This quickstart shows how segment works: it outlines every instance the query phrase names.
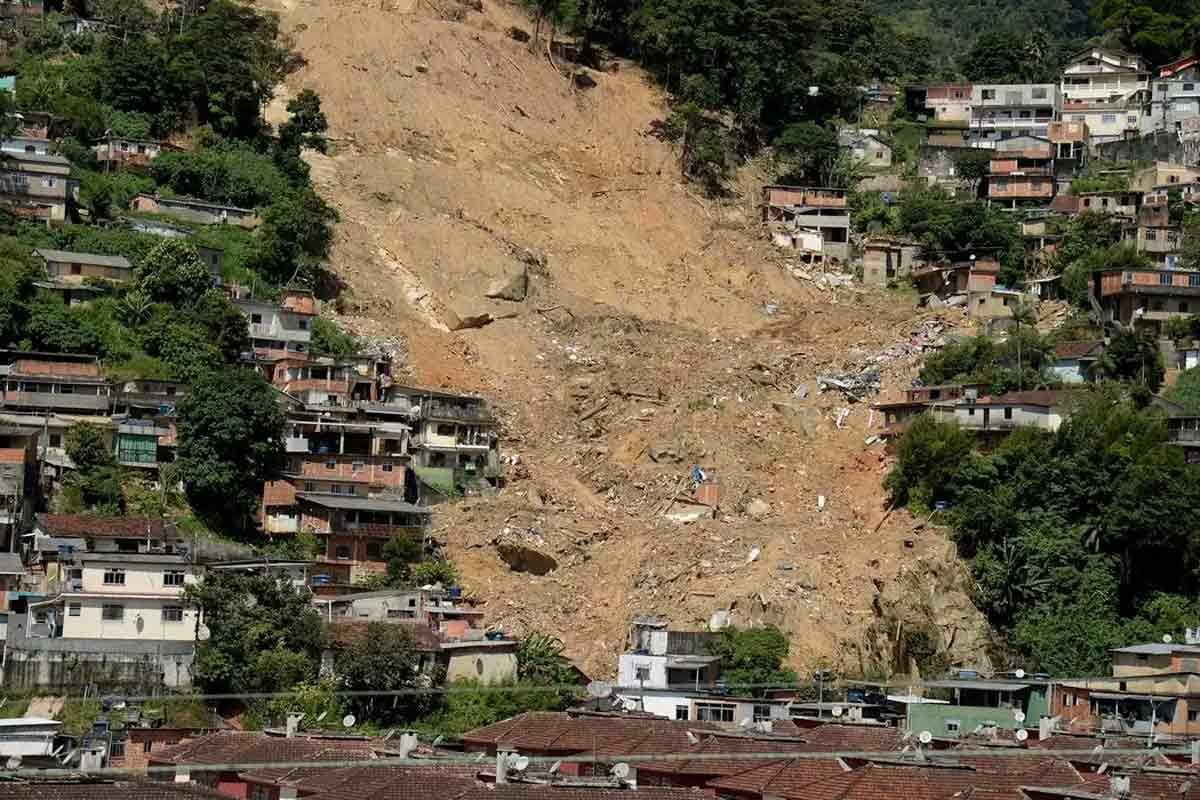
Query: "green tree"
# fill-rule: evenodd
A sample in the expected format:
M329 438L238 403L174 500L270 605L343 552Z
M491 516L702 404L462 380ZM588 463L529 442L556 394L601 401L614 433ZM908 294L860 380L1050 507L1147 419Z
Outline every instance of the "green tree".
M94 425L84 422L77 422L68 429L64 442L64 448L67 455L72 461L77 469L82 472L89 472L96 469L114 466L116 462L102 431Z
M676 108L666 120L657 122L652 128L653 135L662 140L677 145L680 170L684 176L698 183L710 194L721 193L729 173L729 143L726 131L720 120L707 113L696 102L685 102Z
M1151 392L1157 392L1166 376L1161 352L1153 335L1147 332L1139 332L1123 330L1111 339L1097 365L1099 372L1108 377L1145 386Z
M339 653L336 662L336 671L341 685L352 692L390 692L422 688L430 684L430 676L423 675L419 669L419 655L408 629L401 626L379 622L368 623L365 633ZM414 694L386 696L373 695L355 696L350 700L363 719L381 722L412 718L428 711L433 703L431 695Z
M247 576L211 571L200 582L184 587L184 601L200 610L208 636L198 641L193 673L198 683L210 692L278 692L288 690L302 682L315 680L325 637L320 616L311 605L307 593L296 590L288 580L265 575Z
M811 183L821 186L830 186L831 177L839 152L837 135L827 128L812 122L802 122L790 125L783 130L774 142L781 182L802 184Z
M442 709L424 721L429 725L448 734L460 734L529 711L562 711L570 707L571 701L564 701L562 693L540 686L511 681L485 686L476 681L459 680L449 684Z
M783 666L790 646L786 637L775 625L766 626L739 629L731 627L721 630L707 645L708 652L721 658L723 680L731 687L746 686L754 696L765 696L768 685L790 686L797 681L796 672Z
M178 465L189 501L194 509L227 526L246 526L258 502L265 482L279 477L286 459L282 440L285 420L270 384L256 372L235 367L208 372L200 376L177 406L179 421Z
M206 336L207 343L216 350L224 361L231 364L239 361L241 354L252 350L247 317L229 299L224 293L217 289L209 289L200 298L193 310L196 320ZM315 345L316 331L314 325L313 337Z
M924 414L914 419L908 426L900 440L895 464L884 480L884 488L890 492L895 503L902 505L907 504L920 508L927 508L940 499L947 499L952 478L971 453L974 443L970 434L961 430L955 423L941 423Z
M988 151L973 149L967 149L956 155L954 159L956 176L961 180L965 181L970 186L972 195L977 195L984 179L989 175L991 158Z
M148 253L136 270L136 287L155 301L169 303L178 308L186 308L196 303L212 285L212 278L208 267L201 259L195 247L183 239L165 238Z
M424 552L422 542L418 539L406 534L396 534L383 545L382 556L387 565L387 576L393 586L406 585L412 578L413 565L422 559Z
M419 562L411 570L411 582L418 586L441 584L445 586L457 585L460 576L457 569L450 561L440 558L435 558Z
M523 638L519 644L516 653L518 679L524 682L549 686L557 686L575 683L574 673L564 652L564 645L562 641L545 633L535 632Z
M1200 415L1200 367L1194 367L1181 373L1178 377L1175 385L1164 394L1167 399L1183 406L1189 414Z
M160 357L167 367L172 379L190 383L197 381L207 373L220 367L222 363L221 353L212 342L207 332L183 321L183 323L168 326L159 348Z
M342 331L334 322L322 317L318 317L313 321L312 330L311 350L314 354L329 356L336 358L346 358L356 356L360 350L357 340L352 336Z

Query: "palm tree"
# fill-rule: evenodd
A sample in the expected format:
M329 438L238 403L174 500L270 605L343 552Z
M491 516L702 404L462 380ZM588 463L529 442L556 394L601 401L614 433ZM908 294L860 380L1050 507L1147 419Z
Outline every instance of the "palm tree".
M1023 390L1023 367L1021 329L1021 325L1024 324L1032 326L1036 324L1036 315L1032 305L1020 297L1012 308L1012 319L1016 326L1017 353L1018 365L1018 391Z

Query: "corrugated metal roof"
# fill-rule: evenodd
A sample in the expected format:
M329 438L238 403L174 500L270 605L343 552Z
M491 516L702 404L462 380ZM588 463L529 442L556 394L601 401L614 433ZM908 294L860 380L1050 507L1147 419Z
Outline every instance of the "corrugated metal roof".
M361 497L302 492L295 495L300 499L328 508L347 510L380 511L391 511L416 514L431 514L430 509L402 501L379 498L365 498Z
M34 254L39 256L48 261L98 265L128 269L132 268L131 262L123 257L89 253L79 253L46 248L41 248L34 251Z

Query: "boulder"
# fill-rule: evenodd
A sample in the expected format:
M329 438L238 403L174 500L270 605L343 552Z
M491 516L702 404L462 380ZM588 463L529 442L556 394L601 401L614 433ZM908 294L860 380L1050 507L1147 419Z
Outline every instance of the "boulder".
M771 513L770 505L765 501L760 498L755 498L748 503L746 507L746 513L755 520L762 520Z
M485 293L485 297L492 299L500 299L515 302L520 302L526 299L528 288L528 277L527 268L520 271L510 276L498 278L490 285Z
M556 559L538 549L529 543L513 539L505 539L496 543L495 547L498 555L513 571L544 575L556 569L558 565Z

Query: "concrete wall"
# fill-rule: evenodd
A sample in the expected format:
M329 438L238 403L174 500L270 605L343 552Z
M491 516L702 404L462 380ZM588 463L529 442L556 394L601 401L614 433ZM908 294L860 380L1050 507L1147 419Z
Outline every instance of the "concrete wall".
M102 689L132 689L151 690L163 687L186 687L191 685L191 669L194 657L194 646L189 644L90 640L26 640L16 631L9 639L4 667L4 681L6 689L15 690L43 687L67 688L94 685Z
M619 656L618 671L618 685L625 687L636 687L642 685L646 688L664 688L668 686L666 656L644 655L625 653ZM637 667L648 667L650 671L648 679L641 685L637 679Z
M1027 722L1020 724L1016 723L1014 716L1014 709L927 703L914 703L907 706L907 726L909 730L919 732L928 730L933 736L954 738L971 734L977 726L993 723L998 729L1009 731L1028 725L1036 728L1036 717L1027 717Z
M197 611L186 607L177 599L136 599L116 597L106 598L89 597L76 599L67 596L63 606L63 639L146 640L189 642L195 639ZM123 606L123 618L119 620L103 620L103 606L113 604ZM182 619L177 622L164 619L163 606L182 607ZM73 607L78 607L78 616L72 616Z
M446 651L448 658L446 680L451 681L458 679L475 680L486 684L502 682L515 678L517 666L515 651L482 645L478 648L464 647Z

